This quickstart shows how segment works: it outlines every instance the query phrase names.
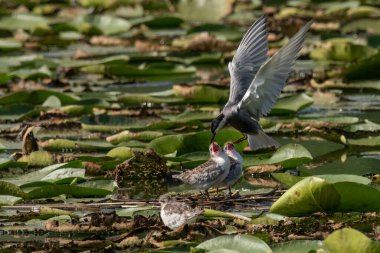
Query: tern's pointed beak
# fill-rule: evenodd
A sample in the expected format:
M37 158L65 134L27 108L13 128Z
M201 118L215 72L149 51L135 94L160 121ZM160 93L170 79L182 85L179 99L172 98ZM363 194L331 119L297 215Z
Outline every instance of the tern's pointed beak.
M213 141L214 143L215 135L217 134L213 133L212 134L210 141L210 145Z

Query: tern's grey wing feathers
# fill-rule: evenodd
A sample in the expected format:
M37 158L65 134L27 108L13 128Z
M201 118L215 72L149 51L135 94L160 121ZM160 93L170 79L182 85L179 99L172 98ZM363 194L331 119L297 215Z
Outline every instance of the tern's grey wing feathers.
M306 34L312 23L310 20L300 31L290 39L288 43L277 52L274 56L264 63L256 75L238 106L240 109L248 111L252 117L253 117L257 120L262 116L264 116L268 114L284 86L294 64L302 47Z
M228 104L236 104L241 100L256 74L263 63L267 60L268 46L267 36L268 36L266 17L262 16L253 24L244 36L232 60L228 65L231 78L230 93Z

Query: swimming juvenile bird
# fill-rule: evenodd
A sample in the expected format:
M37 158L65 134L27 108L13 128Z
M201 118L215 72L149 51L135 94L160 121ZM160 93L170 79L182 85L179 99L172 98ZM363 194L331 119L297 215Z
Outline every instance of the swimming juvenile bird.
M177 175L173 175L173 177L182 181L200 190L200 191L204 190L207 196L208 194L208 189L213 186L220 183L225 179L229 172L230 165L230 161L227 155L222 148L220 148L218 144L214 142L209 145L210 159L206 162L191 170L188 170L182 173Z
M229 173L225 179L217 186L222 187L228 187L230 195L232 194L231 187L232 186L238 181L243 174L243 159L239 152L235 149L234 144L231 142L227 142L224 146L224 150L228 156L230 160L230 168Z
M203 210L197 207L193 208L186 203L178 202L169 195L166 194L159 197L159 201L161 205L161 209L160 214L162 220L165 225L173 230L177 229L182 226L186 224L190 224L195 222L197 217L198 216L203 213Z
M231 78L229 99L219 116L212 121L211 128L212 137L211 142L213 141L217 132L227 125L229 125L240 131L245 136L234 143L240 142L248 138L249 147L253 150L257 150L263 148L277 147L280 145L265 133L258 122L261 116L265 116L270 112L280 93L283 88L301 49L307 32L312 24L311 20L289 40L289 42L270 58L268 60L267 22L264 16L258 19L249 29L243 38L232 60L228 65Z

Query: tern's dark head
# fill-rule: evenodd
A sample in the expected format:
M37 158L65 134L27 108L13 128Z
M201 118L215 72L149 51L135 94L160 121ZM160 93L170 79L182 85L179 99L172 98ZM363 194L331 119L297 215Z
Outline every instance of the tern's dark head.
M211 126L211 130L212 136L210 142L211 143L213 142L216 134L224 125L223 122L222 124L224 118L224 114L222 113L212 121Z

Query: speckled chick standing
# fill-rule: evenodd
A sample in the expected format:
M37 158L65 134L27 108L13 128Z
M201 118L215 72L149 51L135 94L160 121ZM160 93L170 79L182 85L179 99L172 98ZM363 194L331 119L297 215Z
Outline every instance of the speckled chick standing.
M176 178L200 190L201 191L205 191L208 195L208 189L222 182L227 176L229 172L230 166L230 160L227 155L221 147L215 142L214 142L209 145L210 158L208 161L191 170L189 170L177 175L173 175L173 178Z
M160 214L162 220L165 225L173 230L175 230L182 226L186 224L191 224L195 222L197 217L203 213L203 210L197 207L193 208L186 203L178 202L170 196L165 194L165 195L160 196L159 201L161 205L161 209Z
M230 160L230 168L229 172L227 176L218 186L219 187L227 187L229 188L229 192L231 195L231 186L233 186L240 178L243 174L243 159L239 152L235 149L234 144L231 142L227 142L224 146L224 150L225 152L228 156Z

